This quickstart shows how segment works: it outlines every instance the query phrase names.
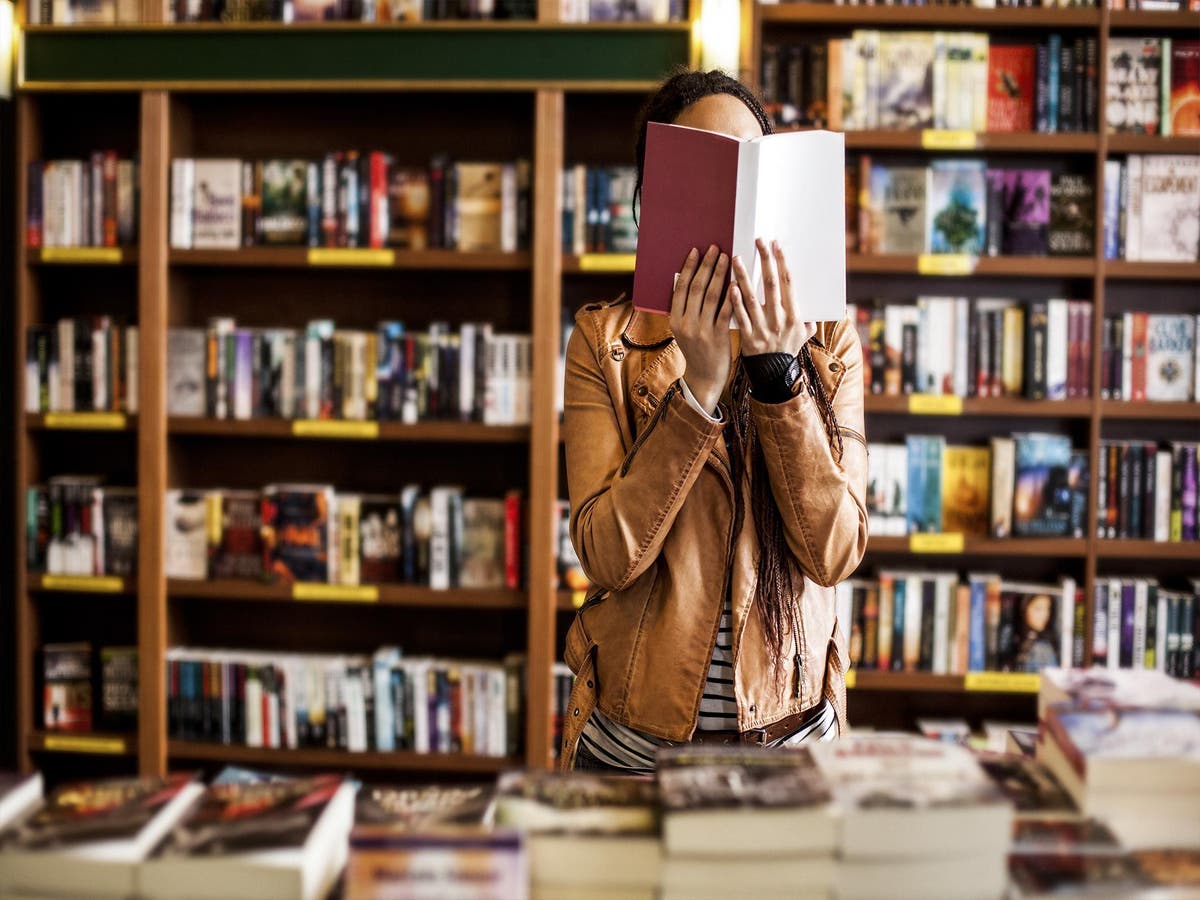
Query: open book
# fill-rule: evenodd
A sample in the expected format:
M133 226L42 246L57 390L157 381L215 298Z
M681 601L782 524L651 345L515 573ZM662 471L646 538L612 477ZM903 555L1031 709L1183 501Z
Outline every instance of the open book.
M703 252L712 244L743 259L761 300L762 272L755 244L756 236L781 242L804 321L834 321L845 317L844 135L825 131L787 132L744 141L735 137L682 126L652 123L648 127L633 297L636 309L668 313L675 277L693 246Z

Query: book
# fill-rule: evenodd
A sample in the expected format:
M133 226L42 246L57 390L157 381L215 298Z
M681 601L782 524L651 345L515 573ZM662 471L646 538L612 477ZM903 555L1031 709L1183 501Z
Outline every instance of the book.
M1169 72L1169 91L1167 108L1164 112L1164 124L1163 133L1175 136L1200 136L1200 41L1173 38L1170 43Z
M44 783L41 772L23 774L8 772L0 772L0 834L24 818L42 803Z
M1196 316L1184 314L1152 314L1148 314L1146 329L1146 375L1145 398L1151 401L1187 401L1193 397L1194 374L1193 369L1196 352Z
M1078 817L1078 807L1047 767L1033 759L1008 753L982 752L977 757L980 767L1005 796L1013 803L1017 818L1017 828L1025 821L1061 821L1065 818Z
M503 500L463 499L462 504L462 545L459 586L465 588L495 589L504 588L506 571L505 564L505 504Z
M137 648L133 646L104 646L99 649L100 671L100 687L99 720L104 729L110 731L131 731L135 729L138 707L138 661Z
M891 167L873 166L870 171L871 189L872 229L869 242L863 252L912 254L924 252L926 248L925 213L927 170L919 167Z
M758 297L763 289L754 239L776 240L783 247L790 271L803 274L807 288L799 298L801 318L811 321L839 321L845 316L844 165L844 136L824 131L781 133L746 141L730 136L679 126L651 122L648 129L633 296L635 308L652 312L668 313L676 276L693 247L702 253L714 243L725 253L742 257ZM704 192L695 191L697 180L710 186ZM803 217L793 214L798 207L807 211Z
M1054 668L1042 670L1038 702L1038 717L1043 720L1051 707L1064 704L1114 706L1128 706L1141 705L1158 708L1172 708L1200 711L1200 687L1156 671L1093 667L1086 669L1072 669Z
M262 519L262 499L257 491L224 490L209 492L208 499L209 578L261 579L263 572Z
M43 727L49 731L89 732L93 727L93 695L92 645L86 642L45 644L42 649L43 665Z
M192 328L169 328L167 336L167 416L197 417L205 415L205 385L206 335L204 329Z
M241 225L242 214L241 205L241 161L236 159L197 159L194 163L194 199L192 207L192 247L198 249L236 249L242 244Z
M501 188L502 165L498 163L474 163L461 162L453 164L457 188L455 207L458 224L457 249L465 251L486 252L497 252L502 249L501 242L502 194Z
M1158 38L1128 37L1112 37L1108 43L1108 60L1105 96L1106 123L1109 133L1133 133L1154 135L1160 133L1159 123L1162 58L1162 41Z
M881 33L878 48L879 71L877 109L879 128L908 130L933 127L934 91L933 72L935 49L934 36L928 32L887 31Z
M1032 132L1034 125L1034 106L1036 82L1036 49L1034 44L1016 44L1008 45L992 43L988 49L987 96L987 132Z
M394 166L390 172L388 184L388 211L389 215L388 246L422 251L429 247L431 210L431 189L428 171L423 169Z
M140 888L144 894L169 900L223 900L235 897L266 896L299 900L320 900L328 895L346 862L348 835L353 824L355 785L338 775L320 775L254 783L229 783L210 786L140 870Z
M165 504L166 551L164 565L166 577L173 578L202 580L207 577L208 567L207 522L207 502L204 493L175 489L166 491Z
M1017 900L1054 896L1073 896L1129 897L1140 896L1147 886L1133 862L1120 852L1107 854L1073 853L1024 855L1014 856L1010 864L1013 894Z
M261 242L267 245L300 245L306 243L308 227L307 174L308 163L302 160L271 159L260 162L261 204L261 215L258 222Z
M985 165L981 160L937 159L930 166L930 185L926 200L927 247L931 253L981 254L985 247L986 202Z
M1060 658L1059 589L1054 586L1009 582L1003 582L1001 586L1001 616L998 655L998 668L1002 671L1034 672L1064 664Z
M51 792L42 807L3 835L0 871L0 891L7 896L18 893L122 898L139 894L138 866L184 814L204 789L190 773L162 777L122 778L65 784Z
M990 499L989 493L991 477L989 449L985 447L971 447L947 445L943 451L941 496L942 504L942 531L957 532L974 536L987 537L989 529Z
M937 533L943 531L942 514L942 476L941 472L945 441L944 437L927 435L909 435L906 442L908 466L907 493L907 533Z
M1006 255L1043 255L1047 254L1050 219L1050 197L1051 179L1049 170L1033 169L1020 170L1008 169L1003 171L1003 187L1002 196L1003 222L1001 252Z
M1108 827L1099 819L1082 817L1076 812L1067 811L1058 816L1050 815L1044 816L1019 814L1015 823L1011 855L1017 856L1064 855L1069 854L1108 855L1122 852L1120 842ZM1024 761L1037 765L1033 760Z
M489 829L494 824L496 791L494 785L451 785L432 784L408 786L365 786L359 790L356 802L355 825L384 825L422 832L447 828L464 828Z
M529 896L528 862L522 837L518 832L507 829L491 830L436 827L428 830L412 830L397 826L360 824L351 833L349 858L344 881L344 900L376 900L387 897L452 897L458 900L510 900Z
M262 521L263 571L268 578L286 583L297 581L336 583L336 569L330 549L337 546L333 512L334 492L328 486L286 485L267 485L262 492Z
M1050 255L1066 255L1089 256L1093 253L1095 234L1095 191L1091 180L1088 176L1069 173L1061 173L1053 175L1050 190L1050 209L1047 247Z
M361 500L359 525L360 533L359 545L361 554L360 574L362 583L396 583L402 581L402 535L398 497L390 495L364 495Z
M1142 157L1140 187L1142 221L1153 226L1141 228L1141 252L1136 258L1146 261L1188 262L1195 261L1200 253L1200 155L1147 155Z
M1014 435L1015 454L1014 485L1012 493L1012 534L1016 537L1070 536L1071 496L1069 485L1069 469L1071 453L1070 437L1059 435L1023 433Z

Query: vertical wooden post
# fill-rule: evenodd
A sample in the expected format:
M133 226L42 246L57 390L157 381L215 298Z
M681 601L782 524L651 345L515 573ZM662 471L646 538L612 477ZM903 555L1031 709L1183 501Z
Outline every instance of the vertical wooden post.
M141 98L139 265L139 414L138 453L139 553L137 610L139 658L139 771L143 774L164 774L166 769L165 675L164 670L167 613L164 559L164 505L167 443L164 381L166 369L168 206L168 113L169 97L165 91L146 91Z
M533 345L532 427L530 453L528 648L526 683L526 765L535 770L550 766L552 681L551 668L556 649L556 598L554 544L559 463L559 419L555 404L561 321L561 226L559 180L563 164L564 94L557 90L538 90L535 97L533 203L532 341Z

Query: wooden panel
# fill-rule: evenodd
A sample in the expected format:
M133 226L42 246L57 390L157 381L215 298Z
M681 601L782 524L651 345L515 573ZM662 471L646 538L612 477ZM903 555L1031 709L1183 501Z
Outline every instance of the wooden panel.
M371 425L377 428L378 433L374 440L389 442L454 443L522 443L530 440L530 426L492 426L474 422L432 421L409 424L390 422L372 422L364 423L333 421L321 424L353 426L358 425ZM340 437L335 433L317 437L299 437L296 433L300 422L281 419L223 420L202 418L171 417L167 426L172 435L204 435L216 437L235 438L245 437L308 440L336 440ZM347 434L344 439L353 439L353 435Z
M427 608L457 608L465 612L474 609L523 609L526 605L525 593L520 590L493 590L471 589L437 590L415 585L386 584L377 586L377 599L368 601L373 604ZM270 584L249 580L196 581L183 579L170 579L166 587L170 598L221 599L233 602L241 601L279 603L309 603L314 601L299 601L295 599L292 585ZM330 600L326 602L354 605L354 601Z
M1106 136L1107 148L1110 153L1130 153L1151 154L1158 153L1181 154L1200 154L1200 137L1177 136L1165 137L1155 135L1111 134Z
M1197 561L1200 557L1200 542L1158 542L1142 540L1095 540L1097 558L1104 559L1152 560L1158 561L1167 560Z
M254 247L235 250L170 250L169 261L174 265L206 267L310 268L314 265L310 249L306 247ZM393 249L390 253L394 260L388 265L377 266L384 268L436 270L501 271L518 271L530 268L531 256L526 252L505 253L465 252L445 250L414 251ZM356 268L371 267L355 261L352 255L347 255L338 263L320 264L320 268Z
M1105 272L1109 279L1179 280L1200 281L1200 262L1182 263L1131 262L1122 260L1109 260L1104 262Z
M471 772L492 774L519 767L521 761L507 757L490 757L461 754L422 754L407 752L382 753L378 752L351 753L346 751L317 749L284 749L256 748L174 740L169 743L168 752L173 762L186 761L211 761L223 764L235 764L267 768L293 766L317 767L341 771L360 771L400 769L440 773Z
M1015 132L1011 133L980 133L973 136L974 147L958 148L984 152L1077 153L1094 153L1099 145L1097 134L1079 133L1047 134ZM936 138L936 132L931 135L919 130L857 130L844 132L846 150L922 150L931 138Z
M1104 419L1129 419L1147 421L1180 420L1193 422L1200 421L1200 402L1149 402L1115 401L1101 401L1101 408Z
M1168 12L1164 11L1118 10L1108 11L1108 22L1111 29L1123 29L1152 31L1161 34L1169 31L1180 30L1194 32L1200 28L1200 15L1193 11Z

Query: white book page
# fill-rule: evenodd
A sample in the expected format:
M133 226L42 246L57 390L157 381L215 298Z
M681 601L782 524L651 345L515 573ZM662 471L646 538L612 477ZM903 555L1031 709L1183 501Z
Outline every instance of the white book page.
M735 253L742 253L760 301L762 297L762 271L753 243L756 237L781 242L793 284L793 293L804 321L840 321L846 313L844 170L844 135L823 130L774 135L753 142L758 154L749 153L744 147L739 172L739 200L734 242ZM744 235L741 212L742 166L757 164L757 184L753 233Z

